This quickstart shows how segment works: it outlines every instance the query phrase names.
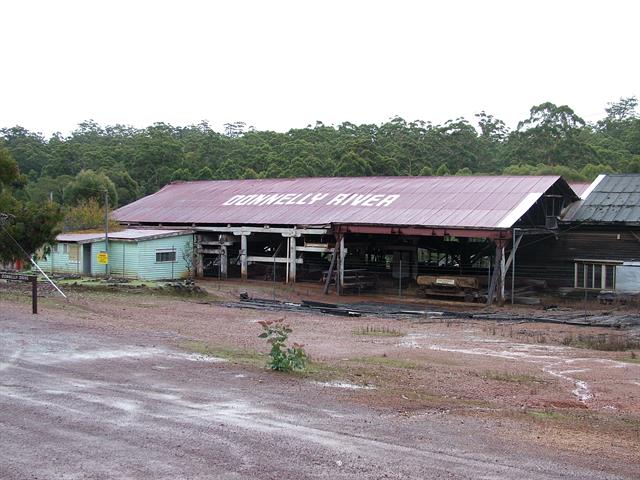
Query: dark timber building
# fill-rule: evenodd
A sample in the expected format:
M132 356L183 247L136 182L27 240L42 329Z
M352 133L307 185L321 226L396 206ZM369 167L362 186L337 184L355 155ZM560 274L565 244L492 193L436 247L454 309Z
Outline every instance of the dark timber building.
M524 242L518 251L519 273L538 278L545 278L551 286L601 291L640 291L640 284L632 285L640 275L640 201L640 174L600 175L583 194L583 200L572 205L562 216L558 230L532 243Z

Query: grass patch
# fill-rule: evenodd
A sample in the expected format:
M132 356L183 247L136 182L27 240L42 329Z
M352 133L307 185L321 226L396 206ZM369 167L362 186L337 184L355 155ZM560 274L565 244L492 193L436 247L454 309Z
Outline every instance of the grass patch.
M364 357L351 360L349 361L359 363L367 365L384 366L393 368L406 369L418 369L421 365L415 362L408 360L396 358L391 358L383 356L371 356L369 357Z
M398 337L405 336L406 334L396 329L391 328L387 326L380 327L372 326L367 325L367 326L359 328L353 331L353 335L360 335L382 337Z
M0 292L0 299L4 299L6 301L10 301L18 303L23 304L31 303L31 292L24 291L24 292L16 290L6 290L2 289Z
M171 281L120 280L118 279L108 279L96 277L82 277L78 278L71 278L53 279L61 288L71 290L76 290L84 292L115 292L127 294L151 294L173 296L183 298L205 298L209 296L207 292L195 285L189 285L184 283L179 280Z
M552 421L562 427L573 430L584 431L592 431L600 433L607 433L622 437L625 436L636 439L640 432L640 419L636 414L616 413L615 414L578 409L569 408L560 410L554 409L530 409L524 413L530 418L545 421Z
M322 362L315 362L310 360L305 371L295 371L290 373L301 378L308 378L317 381L345 380L345 378L350 376L347 370L334 365L330 365Z
M458 411L459 413L464 411L491 408L491 404L482 400L460 397L455 397L447 396L430 392L423 389L417 390L408 390L401 388L388 388L379 390L397 399L411 402L409 408L418 410L428 408L433 408ZM406 408L405 404L402 408Z
M267 356L263 353L251 350L236 349L227 347L221 347L210 345L205 342L199 341L186 341L179 344L179 347L194 353L226 359L230 362L243 365L254 366L266 366Z
M640 340L629 338L626 336L618 334L605 334L589 335L580 334L576 335L567 335L560 341L564 345L579 348L590 349L602 351L617 351L640 350Z
M548 383L547 381L533 375L521 374L517 374L508 372L490 371L483 372L470 372L471 375L476 376L485 380L491 380L503 382L523 384L539 384Z
M527 414L536 419L548 421L558 421L565 420L569 417L564 413L552 410L528 410Z
M265 367L268 359L268 354L252 350L246 350L227 347L216 346L200 341L186 341L179 344L180 348L203 355L226 359L231 362L237 364L258 367ZM345 373L344 369L319 362L310 361L307 368L303 371L288 372L292 375L302 377L321 377L321 379L337 379L340 375Z
M226 359L230 362L239 365L255 367L267 369L267 365L268 355L262 352L210 345L205 342L193 340L180 343L179 347L185 350L203 355ZM287 372L287 375L304 379L311 379L317 381L344 380L355 377L349 370L320 362L309 361L306 370Z

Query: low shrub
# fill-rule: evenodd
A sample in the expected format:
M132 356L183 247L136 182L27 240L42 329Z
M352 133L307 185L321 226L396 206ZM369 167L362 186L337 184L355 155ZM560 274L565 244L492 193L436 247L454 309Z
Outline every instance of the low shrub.
M267 366L273 370L285 372L289 372L295 370L304 370L307 366L309 358L302 345L294 342L291 348L285 345L289 335L292 331L290 325L284 323L284 319L274 320L270 320L257 322L263 327L263 331L258 338L264 338L271 346Z

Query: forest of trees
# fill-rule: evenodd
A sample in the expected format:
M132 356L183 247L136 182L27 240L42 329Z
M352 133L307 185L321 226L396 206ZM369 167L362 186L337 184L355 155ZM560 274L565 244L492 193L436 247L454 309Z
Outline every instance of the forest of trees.
M636 111L637 99L631 96L609 104L604 118L593 124L587 123L568 107L545 103L531 108L529 117L520 122L515 130L510 131L503 122L484 112L477 114L474 123L462 118L437 125L422 121L409 122L396 117L381 125L343 123L334 127L321 123L284 133L257 131L241 122L226 124L224 133L214 132L206 122L186 127L175 127L161 122L141 130L121 125L103 127L92 121L83 122L69 137L56 134L49 139L18 126L0 129L0 148L5 147L16 161L23 177L13 184L15 197L40 203L53 199L57 204L72 206L93 196L100 204L107 188L111 205L122 205L156 191L167 183L178 180L225 179L325 176L514 174L561 174L568 180L590 181L599 173L622 172L640 172L640 119Z
M640 119L635 96L607 104L605 117L592 124L586 122L569 107L546 103L532 107L529 115L511 132L502 121L482 111L472 122L461 118L437 125L422 121L409 122L396 117L381 125L343 123L337 126L327 126L322 123L282 133L256 130L240 122L226 124L223 133L213 131L206 122L186 127L176 127L160 122L142 130L120 125L102 127L92 121L84 122L67 137L57 134L47 138L18 126L0 129L0 212L12 214L12 223L7 227L31 253L60 230L91 228L101 225L106 196L111 207L127 204L173 181L189 180L330 176L514 174L518 175L559 174L571 181L589 181L601 173L640 173ZM6 234L0 236L0 260L25 257Z
M223 133L213 131L206 122L186 127L175 127L161 122L143 129L119 125L103 127L92 121L84 122L67 137L57 134L47 138L18 126L0 129L0 148L7 159L13 159L19 169L3 180L5 194L25 204L59 206L66 212L66 229L90 226L92 217L99 221L106 190L110 206L127 204L173 181L188 180L326 176L519 174L561 174L569 181L590 181L599 173L640 173L640 120L635 96L607 104L605 117L592 124L586 122L569 107L545 103L531 108L529 117L520 122L511 132L502 121L484 112L477 114L473 122L461 118L437 125L422 121L409 122L396 117L381 125L343 123L337 126L327 126L322 123L282 133L255 130L241 122L226 124Z

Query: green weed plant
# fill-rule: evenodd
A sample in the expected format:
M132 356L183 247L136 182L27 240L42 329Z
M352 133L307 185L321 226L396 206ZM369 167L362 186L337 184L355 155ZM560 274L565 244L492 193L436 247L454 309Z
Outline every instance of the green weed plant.
M273 370L284 372L290 372L296 370L305 370L308 364L309 358L304 349L304 344L293 343L291 347L285 345L292 330L291 326L285 323L283 318L278 320L269 320L257 322L263 327L263 331L258 337L265 339L271 346L267 363L267 366Z

